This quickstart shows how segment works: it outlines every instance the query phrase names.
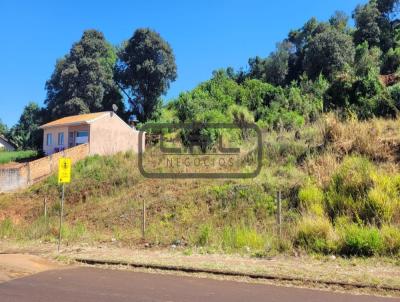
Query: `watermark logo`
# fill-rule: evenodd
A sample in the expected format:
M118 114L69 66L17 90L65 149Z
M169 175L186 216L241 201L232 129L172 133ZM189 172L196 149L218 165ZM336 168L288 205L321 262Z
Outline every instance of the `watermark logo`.
M263 151L262 144L262 134L260 129L255 123L244 123L240 125L229 123L148 123L142 128L139 135L139 152L138 163L141 174L148 178L164 178L185 179L204 178L215 179L254 178L261 172ZM150 146L144 151L144 134Z

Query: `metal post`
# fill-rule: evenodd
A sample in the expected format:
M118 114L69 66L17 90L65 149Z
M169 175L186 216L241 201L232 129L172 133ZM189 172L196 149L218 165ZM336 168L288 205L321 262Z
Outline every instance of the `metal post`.
M143 198L142 207L142 239L145 240L146 223L146 208L145 201Z
M60 250L61 241L62 233L62 225L63 217L64 199L65 185L63 182L62 191L61 206L60 213L60 217L59 234L58 249L58 253Z

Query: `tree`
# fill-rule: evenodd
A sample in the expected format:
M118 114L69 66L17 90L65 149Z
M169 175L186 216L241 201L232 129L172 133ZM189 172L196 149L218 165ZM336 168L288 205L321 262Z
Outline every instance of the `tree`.
M288 67L290 52L289 52L291 45L289 42L285 41L277 44L276 51L272 52L266 59L261 59L258 57L249 60L250 70L250 77L261 80L270 83L274 85L284 85L286 82L286 78L288 74Z
M361 44L356 47L355 61L355 65L354 69L357 76L362 77L366 77L371 70L376 74L378 74L380 70L381 61L380 60L382 53L380 49L376 47L369 48L368 44L365 40L365 42Z
M154 119L161 104L160 96L165 94L171 82L175 80L177 76L177 69L173 52L169 44L156 32L146 28L135 30L133 35L125 44L118 54L119 59L116 66L116 77L118 82L124 89L128 90L129 102L132 108L132 113L137 117L140 122L146 122L147 120Z
M46 82L47 98L45 101L48 111L50 119L59 118L65 116L86 113L112 110L112 103L118 106L120 115L124 116L124 104L120 93L113 79L113 69L116 59L116 53L112 46L105 40L104 36L101 32L94 30L87 30L83 34L80 40L76 43L74 43L68 55L57 61L55 69L50 79Z
M357 45L367 41L370 46L380 46L381 38L381 30L379 22L380 16L381 18L381 13L378 8L378 5L376 1L371 1L364 5L358 5L353 13L353 17L355 20L357 30L354 33L354 40Z
M314 79L322 73L327 79L332 79L335 74L345 69L346 65L350 65L353 63L355 50L354 45L350 36L337 30L329 27L328 29L318 34L312 39L308 45L305 53L304 64L305 69L310 78Z
M396 49L391 48L385 55L383 59L382 68L382 73L384 74L388 74L395 73L398 69L400 66L400 47L394 48Z
M348 17L346 13L342 11L336 11L332 17L329 20L330 25L339 31L344 32L346 31L349 17Z
M7 130L7 125L3 123L1 119L0 120L0 135L4 135L3 136L7 133L8 129Z
M22 149L34 149L39 150L42 146L42 135L41 131L39 127L43 122L43 111L35 102L30 102L24 109L21 115L17 124L10 129L8 136L12 142Z
M306 22L302 28L295 30L290 31L288 36L287 41L291 43L291 48L288 65L289 69L287 78L287 82L292 82L290 81L297 80L304 72L304 58L306 50L309 44L314 37L318 34L324 32L328 28L330 24L318 22L317 18L312 18Z
M396 11L397 12L400 1L398 0L377 0L377 5L378 9L381 13L385 15L389 15L394 12Z
M357 28L354 34L354 39L356 44L360 44L365 41L369 42L370 47L375 46L379 46L383 52L387 52L390 48L394 47L395 26L396 20L392 20L396 14L392 14L398 11L399 0L370 0L366 5L358 5L353 14Z

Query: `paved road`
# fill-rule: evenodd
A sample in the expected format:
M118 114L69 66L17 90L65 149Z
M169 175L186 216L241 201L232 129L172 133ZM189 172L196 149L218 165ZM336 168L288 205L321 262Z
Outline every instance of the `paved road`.
M157 301L161 302L180 301L195 302L199 301L216 302L234 302L238 301L255 302L261 301L266 302L306 302L320 301L329 302L358 301L363 302L400 301L400 299L394 299L347 295L311 290L242 283L166 275L162 275L90 268L73 268L45 272L0 284L0 302L55 302L79 301L88 302L115 302L123 301L138 302Z

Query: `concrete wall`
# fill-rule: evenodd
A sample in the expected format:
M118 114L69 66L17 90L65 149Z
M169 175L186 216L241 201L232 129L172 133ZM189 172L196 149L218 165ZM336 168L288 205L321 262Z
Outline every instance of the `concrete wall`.
M26 186L28 182L28 176L27 169L26 165L22 165L19 167L4 169L0 169L0 192L7 192L15 190L22 188Z
M89 155L89 144L84 144L66 150L62 152L55 153L49 156L24 164L11 168L6 168L2 169L0 165L0 192L7 192L26 187L40 180L58 170L58 160L62 157L70 157L73 163L82 159L83 159Z
M97 120L90 125L90 154L109 155L119 152L123 152L131 150L138 154L139 142L139 132L128 125L115 114L110 112L111 113L107 116ZM143 136L143 152L144 150L144 134Z

